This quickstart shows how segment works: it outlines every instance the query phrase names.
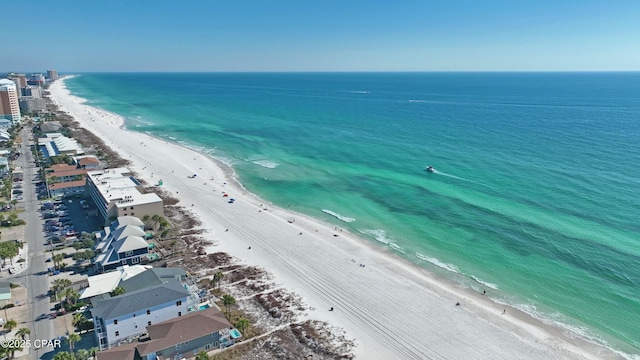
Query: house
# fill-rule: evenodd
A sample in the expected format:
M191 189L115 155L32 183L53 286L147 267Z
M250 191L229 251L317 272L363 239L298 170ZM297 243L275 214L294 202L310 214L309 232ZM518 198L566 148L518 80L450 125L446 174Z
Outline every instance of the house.
M116 268L122 265L135 265L148 260L147 256L149 253L149 246L147 242L143 237L131 235L132 236L126 236L112 242L107 249L106 249L95 258L95 263L99 271L108 271Z
M89 171L87 174L86 192L93 200L106 223L120 216L131 216L142 217L146 215L164 215L163 202L161 198L154 193L144 193L143 185L134 177L132 172L125 168L118 168L114 169L109 169Z
M113 242L125 237L130 236L146 237L145 231L140 227L132 225L126 225L118 228L113 231L110 231L106 237L102 238L98 242L95 247L96 253L101 253L108 249Z
M90 310L95 324L95 336L101 350L108 349L123 343L131 341L145 332L145 327L187 314L189 293L179 281L175 280L165 283L122 294L111 298L106 294L92 299L93 308Z
M150 268L150 269L123 280L119 285L127 292L129 292L151 286L158 285L174 280L183 281L186 279L187 275L184 269L180 268Z
M113 271L88 277L88 282L89 286L83 289L80 293L79 299L90 299L96 296L109 293L119 286L121 282L133 277L151 268L151 266L138 265L130 266L127 265L118 267Z
M232 327L219 309L212 307L205 310L194 312L184 316L147 326L148 339L141 339L136 348L136 357L144 360L169 359L195 356L200 351L209 351L231 343L242 336L240 332Z
M129 216L122 216L118 217L100 232L101 233L96 234L97 239L100 240L106 239L106 238L110 233L119 228L127 225L131 225L136 226L143 230L144 226L144 222L137 217Z
M62 125L57 121L51 121L40 124L40 130L44 133L54 133L58 132L62 129Z
M104 351L100 351L96 353L95 360L122 360L135 359L135 355L137 343L131 343L118 346Z
M95 157L90 155L87 155L83 156L78 156L74 158L75 161L79 169L83 169L88 171L93 170L97 170L101 168L100 163L100 161Z
M76 195L80 195L84 194L85 186L85 180L80 180L78 181L64 182L56 183L49 185L49 192L52 197L58 197Z
M0 282L0 308L5 306L11 303L12 294L11 293L11 287L9 282Z

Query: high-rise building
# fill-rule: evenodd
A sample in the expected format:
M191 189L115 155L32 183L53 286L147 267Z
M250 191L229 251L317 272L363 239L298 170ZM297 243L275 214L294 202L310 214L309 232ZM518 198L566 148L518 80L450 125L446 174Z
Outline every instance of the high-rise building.
M8 119L14 122L19 122L21 119L21 117L18 99L18 95L15 83L8 79L0 79L0 118Z
M28 96L24 96L19 99L19 103L20 109L29 113L35 112L42 111L46 110L46 103L45 99L41 98L34 97Z
M58 74L56 70L47 70L47 76L50 81L54 81L58 79Z
M21 96L28 96L36 98L42 98L42 90L41 88L37 86L32 86L30 85L22 89L21 94Z
M21 90L26 87L27 87L27 78L25 74L14 73L10 73L6 76L16 84L16 89L19 97L23 95Z

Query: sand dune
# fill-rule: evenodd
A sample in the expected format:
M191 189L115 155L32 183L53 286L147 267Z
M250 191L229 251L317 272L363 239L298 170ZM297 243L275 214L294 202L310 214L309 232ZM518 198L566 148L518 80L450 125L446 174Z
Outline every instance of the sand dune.
M302 296L304 301L315 310L309 311L309 316L344 328L357 344L356 356L360 359L546 359L619 358L612 352L579 339L573 339L554 327L548 326L512 308L502 315L503 306L494 303L486 296L450 284L350 234L334 230L334 226L278 208L245 191L211 158L176 144L122 129L123 119L113 114L83 105L81 100L69 94L61 80L50 86L52 100L89 130L100 136L123 157L132 161L132 168L151 184L163 179L165 188L180 199L180 205L191 208L199 217L207 230L207 237L218 243L211 251L225 251L249 264L266 268L283 287ZM222 196L224 191L237 200L231 205ZM197 178L188 178L195 173Z

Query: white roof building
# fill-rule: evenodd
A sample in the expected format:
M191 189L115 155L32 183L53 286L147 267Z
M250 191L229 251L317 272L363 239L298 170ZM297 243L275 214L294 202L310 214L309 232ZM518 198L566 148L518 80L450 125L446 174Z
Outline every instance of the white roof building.
M98 275L88 277L89 287L83 289L80 295L80 299L85 299L111 292L117 287L120 282L131 278L153 267L150 266L138 265L129 266L127 265L119 267L114 271Z
M87 173L87 191L94 201L95 204L107 223L121 216L134 216L140 218L146 215L164 215L162 199L154 193L143 193L144 190L142 184L134 177L132 172L125 168L115 168L113 169L107 169L91 171Z

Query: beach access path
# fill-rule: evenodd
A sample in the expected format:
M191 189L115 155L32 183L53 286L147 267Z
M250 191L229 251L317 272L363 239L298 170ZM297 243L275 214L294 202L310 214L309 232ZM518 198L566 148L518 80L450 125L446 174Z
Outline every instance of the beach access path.
M97 135L124 158L132 162L131 168L151 185L162 179L164 188L180 200L180 205L193 211L203 223L206 238L215 241L216 245L209 248L210 252L222 251L241 259L245 264L262 267L273 274L275 282L300 295L309 307L308 316L343 328L356 343L356 357L360 359L550 359L619 358L616 354L596 345L565 336L561 330L544 324L514 309L508 308L506 314L502 314L504 307L492 302L488 297L444 281L346 232L335 231L335 226L272 205L245 191L210 157L177 144L125 129L123 119L117 115L84 105L82 99L71 96L60 79L50 86L51 99L85 128ZM228 198L237 199L229 204Z

